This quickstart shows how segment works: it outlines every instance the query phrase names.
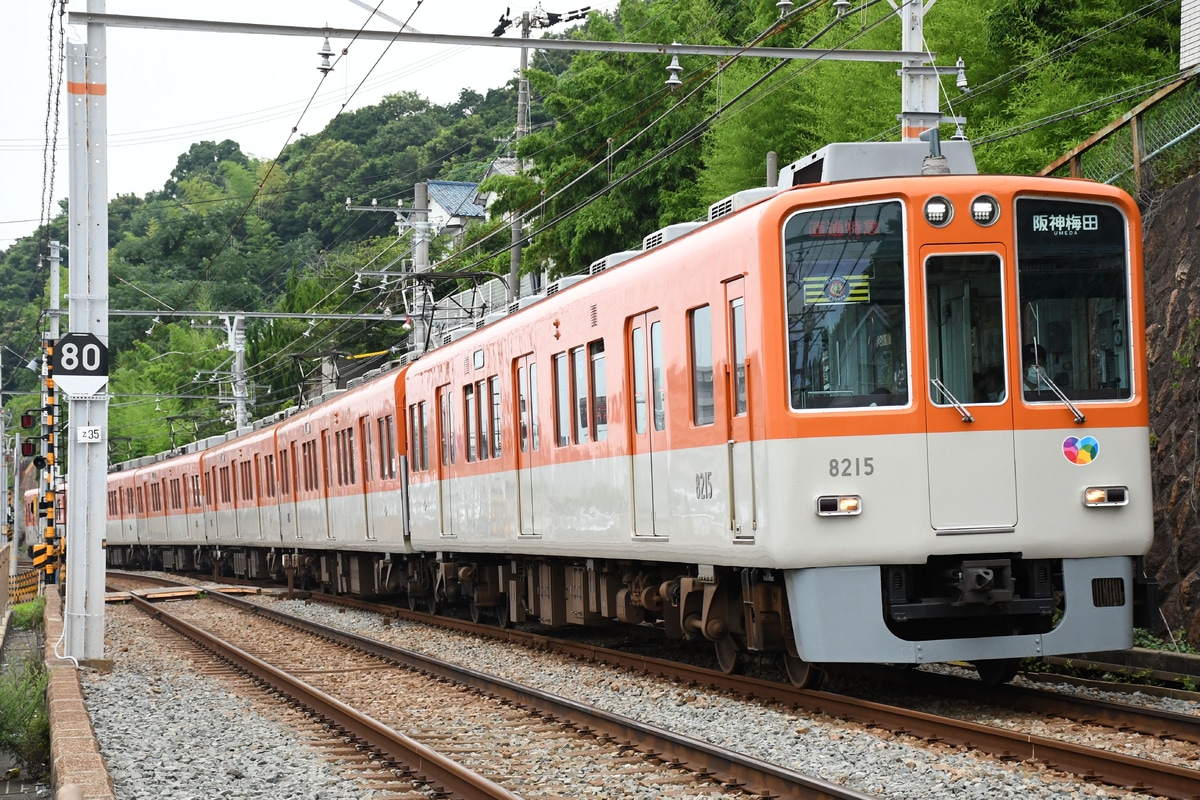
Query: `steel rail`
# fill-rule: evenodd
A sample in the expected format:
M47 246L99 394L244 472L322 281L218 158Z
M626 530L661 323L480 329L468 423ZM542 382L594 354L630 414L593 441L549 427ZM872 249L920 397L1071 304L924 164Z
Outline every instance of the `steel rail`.
M424 745L359 712L330 696L164 610L131 592L131 602L139 609L308 709L312 713L343 729L369 747L411 770L418 780L459 797L471 799L519 800L519 796Z
M566 643L519 631L481 626L454 618L438 617L336 597L313 594L314 599L326 600L417 621L436 624L478 634L484 629L490 634L538 648L750 696L769 702L779 702L863 725L875 726L933 741L981 750L1003 759L1034 761L1096 781L1184 800L1200 799L1200 771L1027 734L934 715L826 692L799 689L780 683L721 673L714 670L578 643ZM252 603L216 594L222 601L250 606L259 613L277 615L295 625L304 622ZM353 639L357 648L372 642L330 627L331 635Z
M978 749L1004 759L1036 761L1082 777L1120 787L1133 787L1179 800L1200 799L1200 771L1067 743L1048 738L957 720L825 692L799 689L785 684L734 675L695 666L578 643L567 643L519 631L490 628L486 632L509 640L527 642L530 646L710 687L757 698L767 702L778 702L864 725L880 727L932 741ZM485 627L447 617L435 617L387 606L387 612L402 618L427 622L476 633ZM342 598L313 594L314 598L342 602ZM346 604L366 608L369 604L354 600Z
M210 594L211 598L383 659L404 664L437 678L456 683L535 711L548 719L567 722L581 731L633 745L640 751L672 765L679 765L701 776L711 776L724 784L758 796L800 798L804 800L869 800L869 795L686 736L644 724L629 718L412 651L297 617L218 592Z

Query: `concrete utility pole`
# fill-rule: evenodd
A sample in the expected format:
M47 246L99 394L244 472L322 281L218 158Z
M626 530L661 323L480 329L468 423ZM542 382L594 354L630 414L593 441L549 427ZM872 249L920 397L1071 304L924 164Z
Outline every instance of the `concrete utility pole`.
M513 151L516 161L517 174L523 172L519 151L519 142L529 130L529 89L527 77L528 63L528 48L523 46L520 52L520 69L518 79L518 108ZM511 236L509 290L509 302L515 302L519 295L519 274L521 259L523 232L523 215L515 208L511 213ZM530 14L525 11L522 15L521 30L521 40L528 40L531 28Z
M90 334L97 339L107 368L108 316L108 259L106 30L103 23L88 23L86 45L69 44L68 65L70 164L69 242L71 257L69 275L69 317L72 333ZM100 389L90 396L71 395L69 406L70 429L78 435L69 435L70 490L67 500L68 577L64 619L66 654L82 662L99 661L104 657L104 604L107 446L108 400L106 375ZM105 13L105 0L87 0L88 13Z
M228 338L228 345L233 355L232 382L236 429L247 427L250 423L247 404L248 390L245 368L245 337L244 316L239 314L225 319Z
M413 273L417 274L430 271L429 248L431 236L428 218L429 200L427 182L419 182L414 185L414 200L415 212L411 218L412 231ZM409 350L420 354L429 349L427 343L432 330L432 313L427 324L426 315L427 297L432 302L431 287L419 282L413 284L413 306L411 312L412 330L409 335L409 341L416 344Z
M5 535L0 537L0 542L7 538L10 548L10 566L8 574L14 577L17 573L17 552L19 548L19 543L16 538L14 529L9 522L9 516L11 512L11 504L7 502L2 523ZM5 421L3 411L3 396L0 392L0 496L6 495L8 462L7 462ZM3 378L2 369L0 369L0 390L3 385ZM0 355L0 362L2 362L2 355Z

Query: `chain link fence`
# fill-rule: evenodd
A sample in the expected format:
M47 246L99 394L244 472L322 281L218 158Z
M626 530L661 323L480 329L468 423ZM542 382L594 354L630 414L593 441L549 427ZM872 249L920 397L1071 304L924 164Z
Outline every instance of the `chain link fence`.
M1200 131L1200 79L1194 71L1177 83L1167 87L1042 171L1046 175L1082 177L1122 188L1146 205L1151 202L1157 174L1162 174L1170 165L1175 148L1182 144L1196 148Z

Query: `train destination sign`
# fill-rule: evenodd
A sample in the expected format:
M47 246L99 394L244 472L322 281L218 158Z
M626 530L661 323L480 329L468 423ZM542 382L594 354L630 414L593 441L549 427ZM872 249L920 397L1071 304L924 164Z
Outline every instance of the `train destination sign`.
M74 397L94 396L107 384L109 367L107 347L94 334L73 332L61 337L54 346L52 366L55 385L64 392Z

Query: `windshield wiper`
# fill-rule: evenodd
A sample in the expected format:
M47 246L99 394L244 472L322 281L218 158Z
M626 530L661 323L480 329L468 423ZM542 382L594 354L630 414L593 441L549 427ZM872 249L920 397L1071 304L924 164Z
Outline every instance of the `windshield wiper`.
M1033 364L1034 371L1038 376L1039 382L1044 381L1061 402L1067 406L1074 416L1074 420L1076 424L1081 424L1085 423L1086 419L1084 415L1071 401L1064 392L1050 377L1048 373L1042 365L1038 364Z
M953 406L962 416L962 421L968 423L974 422L974 418L967 409L963 403L958 400L942 382L938 377L931 377L931 384L940 391L945 399L949 401Z

